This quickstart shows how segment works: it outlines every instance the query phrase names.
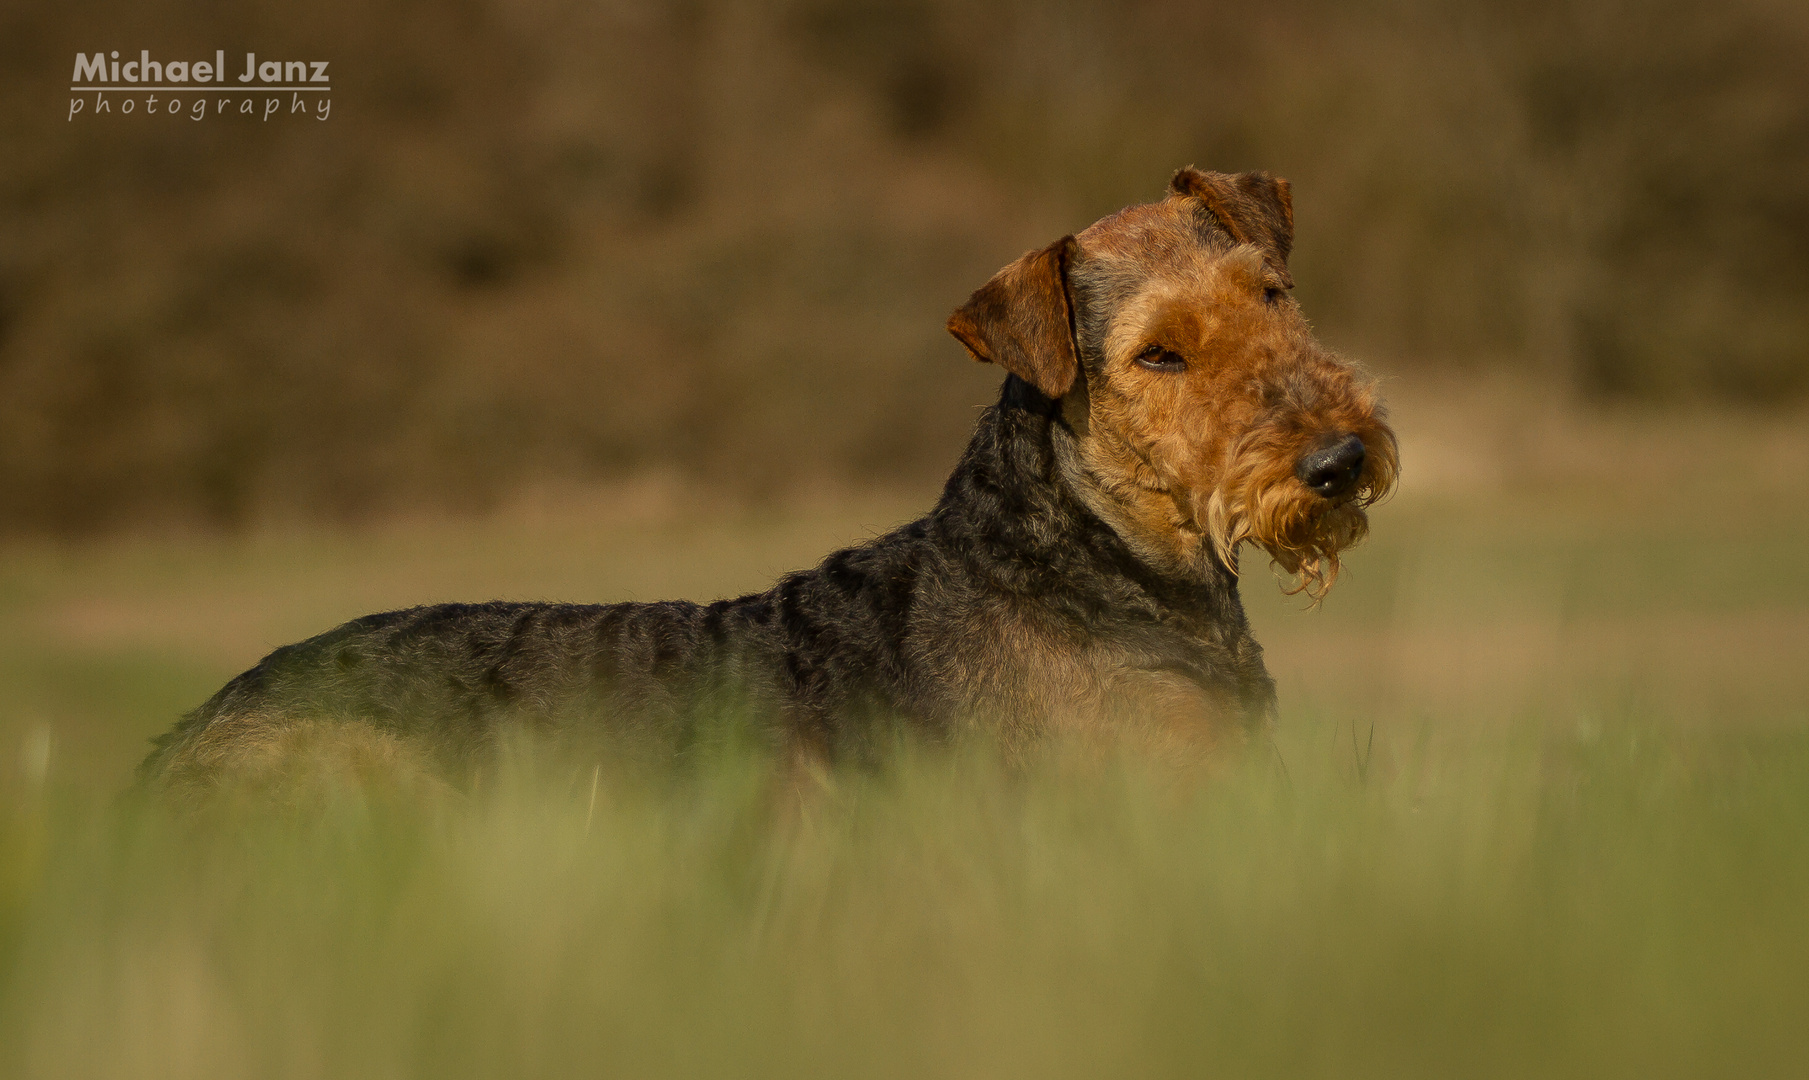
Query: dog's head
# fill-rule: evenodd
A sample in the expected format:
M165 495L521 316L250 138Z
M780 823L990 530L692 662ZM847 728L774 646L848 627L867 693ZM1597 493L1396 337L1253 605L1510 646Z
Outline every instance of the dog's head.
M1070 451L1063 463L1081 494L1145 559L1170 572L1193 573L1214 556L1235 571L1237 547L1246 539L1263 547L1300 588L1321 596L1337 575L1339 552L1367 534L1366 507L1390 491L1398 471L1397 447L1369 377L1319 344L1289 292L1293 219L1288 184L1264 173L1222 174L1187 168L1176 174L1164 201L1125 209L1006 266L949 318L949 329L978 360L996 363L1060 403Z

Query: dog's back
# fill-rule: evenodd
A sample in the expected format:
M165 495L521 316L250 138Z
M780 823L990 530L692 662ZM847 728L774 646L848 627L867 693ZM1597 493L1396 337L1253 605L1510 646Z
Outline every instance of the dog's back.
M834 553L815 569L789 575L765 592L704 604L682 601L596 605L508 602L433 605L367 616L267 655L161 737L140 770L143 781L179 792L204 794L223 778L253 773L297 752L298 741L314 748L351 746L354 759L378 745L405 748L442 776L468 776L493 752L503 732L523 732L628 758L674 761L724 740L774 751L801 749L828 757L862 757L905 716L932 732L948 711L912 677L923 668L934 619L911 619L910 609L926 572L944 596L958 591L953 570L925 520L865 544Z

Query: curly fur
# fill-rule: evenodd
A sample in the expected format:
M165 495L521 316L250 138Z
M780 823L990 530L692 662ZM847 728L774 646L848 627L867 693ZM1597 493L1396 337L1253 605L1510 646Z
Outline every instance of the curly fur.
M1283 589L1290 595L1304 591L1316 601L1323 598L1335 582L1340 569L1339 553L1366 538L1369 529L1366 509L1392 491L1399 469L1395 435L1382 422L1379 407L1366 410L1373 419L1352 431L1363 439L1366 452L1363 471L1355 490L1343 501L1331 502L1317 496L1296 481L1289 453L1297 449L1301 440L1283 426L1271 424L1255 428L1231 445L1227 461L1208 497L1205 516L1210 537L1222 560L1233 566L1238 545L1249 540L1267 551L1276 567L1295 579Z

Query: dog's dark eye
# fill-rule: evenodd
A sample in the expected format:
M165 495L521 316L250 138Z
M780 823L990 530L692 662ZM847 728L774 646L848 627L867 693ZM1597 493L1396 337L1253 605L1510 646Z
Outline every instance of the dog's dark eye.
M1136 356L1136 362L1147 369L1162 372L1179 372L1185 370L1186 362L1180 355L1169 349L1153 345L1146 348Z
M1283 294L1283 290L1280 287L1271 285L1264 288L1263 293L1263 301L1267 304L1272 305L1278 303Z

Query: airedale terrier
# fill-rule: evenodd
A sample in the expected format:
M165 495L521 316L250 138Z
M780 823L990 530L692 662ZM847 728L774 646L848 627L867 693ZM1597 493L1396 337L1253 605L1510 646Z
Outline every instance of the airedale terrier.
M1293 224L1289 185L1264 173L1222 174L1187 168L1175 174L1164 200L1120 211L1007 265L953 314L947 326L974 357L1009 374L928 516L785 577L767 591L717 602L443 604L368 616L269 655L162 736L140 773L176 793L203 793L228 776L286 769L313 733L355 731L372 746L422 751L443 776L470 775L506 729L527 728L608 751L679 760L721 734L724 715L739 734L798 761L875 760L901 729L937 737L986 732L1011 754L1058 736L1128 736L1195 757L1263 735L1273 719L1274 688L1236 591L1239 545L1249 540L1316 597L1335 579L1340 551L1366 534L1365 508L1393 485L1397 446L1369 379L1318 343L1288 290Z

